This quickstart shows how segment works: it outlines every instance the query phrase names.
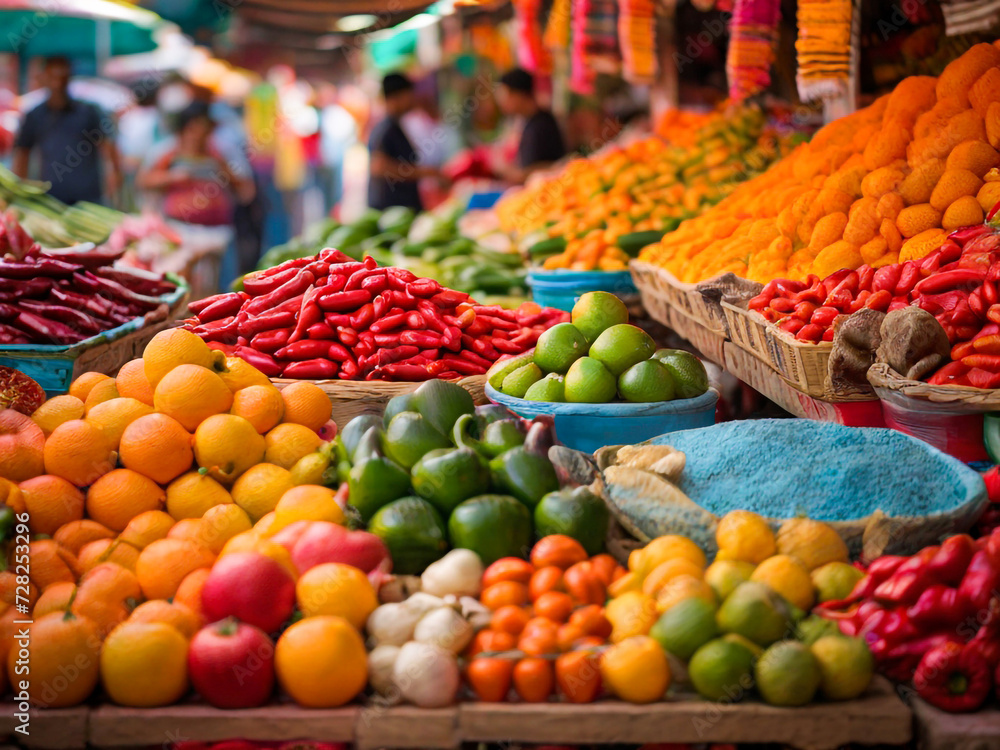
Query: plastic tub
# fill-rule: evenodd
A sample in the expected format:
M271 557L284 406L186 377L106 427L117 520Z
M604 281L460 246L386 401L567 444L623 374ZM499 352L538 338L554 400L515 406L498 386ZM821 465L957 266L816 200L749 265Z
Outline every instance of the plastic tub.
M491 191L487 192L474 193L470 197L467 206L467 211L488 209L492 209L502 196L504 191Z
M635 444L670 432L710 426L715 423L715 410L719 394L713 387L697 398L651 403L616 403L600 404L535 402L509 396L501 393L487 384L485 390L487 398L525 418L547 415L554 416L557 439L567 447L589 453L610 445Z
M631 301L629 297L638 296L638 291L629 271L548 271L532 269L528 275L528 283L531 288L534 301L543 306L570 311L577 300L585 293L593 291L605 291L613 293L627 303Z

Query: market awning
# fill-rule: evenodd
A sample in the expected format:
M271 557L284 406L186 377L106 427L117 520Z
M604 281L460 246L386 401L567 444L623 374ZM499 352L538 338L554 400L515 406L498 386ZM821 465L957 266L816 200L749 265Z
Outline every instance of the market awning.
M153 33L165 23L158 15L121 0L60 0L57 4L47 0L0 0L0 25L5 30L0 36L0 52L13 53L26 57L61 55L73 58L90 58L105 59L111 56L149 52L157 47Z

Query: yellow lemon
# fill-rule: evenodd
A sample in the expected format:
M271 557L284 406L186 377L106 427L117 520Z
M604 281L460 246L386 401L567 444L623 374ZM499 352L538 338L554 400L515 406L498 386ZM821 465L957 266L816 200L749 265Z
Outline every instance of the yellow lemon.
M651 571L644 579L642 589L645 594L655 597L658 591L675 578L682 575L687 575L699 579L703 578L703 569L687 558L675 558L663 562Z
M656 596L656 609L661 613L666 611L679 602L691 598L699 598L716 605L716 597L710 586L701 579L690 575L682 574L673 578L660 589Z
M716 530L716 539L719 549L716 560L736 560L757 564L775 554L776 548L774 535L770 527L762 517L755 513L743 510L736 510L727 514L720 520Z
M359 630L363 627L369 616L378 605L378 598L375 590L364 573L354 566L338 563L325 563L312 567L300 577L296 586L296 595L299 607L305 617L328 615L343 617Z
M248 469L262 461L265 449L264 439L245 418L227 414L217 414L209 417L198 426L194 436L194 454L198 465L208 470L210 475L225 484L230 484Z
M221 484L211 477L195 471L184 474L171 482L166 488L166 509L170 516L176 520L201 518L212 507L233 502L231 495Z
M657 641L648 636L639 635L627 638L613 645L601 655L600 670L603 683L618 697L630 703L644 704L654 702L662 699L672 679L666 654Z
M793 556L801 561L810 571L832 562L849 562L849 554L846 544L837 532L829 524L809 519L792 519L783 523L779 529L777 537L777 550L780 554Z
M272 386L269 378L246 361L238 357L226 357L224 367L215 367L218 374L233 393L251 386Z
M295 485L310 484L323 484L323 477L331 462L322 452L317 451L300 458L291 469L291 477Z
M801 561L788 555L776 555L759 564L751 576L751 580L766 584L792 604L801 609L807 611L813 606L815 599L814 587L809 571Z
M634 591L629 591L610 601L606 606L605 615L612 625L611 642L617 643L629 637L637 635L647 635L659 616L654 599L640 592Z
M275 509L282 495L296 484L288 470L272 463L258 463L250 468L239 477L233 485L231 490L233 501L247 513L254 523Z
M317 521L327 521L343 525L345 518L342 510L335 500L335 492L329 488L316 485L301 485L285 492L276 508L274 521L268 530L269 535L275 533L295 522L304 520Z
M46 438L57 427L65 422L83 418L85 408L83 400L68 394L54 397L47 400L31 414L31 418L42 430Z
M214 552L219 553L230 539L238 534L250 531L252 527L251 520L244 510L232 503L215 506L209 509L202 518L198 536L199 541Z
M662 563L675 558L685 558L703 569L707 563L705 553L696 544L686 537L678 535L665 535L652 540L644 547L631 553L629 559L629 568L643 578L655 568Z

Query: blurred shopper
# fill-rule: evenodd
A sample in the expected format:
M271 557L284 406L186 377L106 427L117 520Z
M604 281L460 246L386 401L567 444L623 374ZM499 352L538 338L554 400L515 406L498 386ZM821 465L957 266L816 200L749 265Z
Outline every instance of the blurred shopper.
M103 196L113 201L121 186L121 174L112 121L104 116L93 105L72 99L68 93L71 71L70 62L65 57L52 57L46 61L44 72L45 83L49 90L48 99L25 115L14 145L13 171L22 178L28 176L32 152L38 152L41 179L51 183L51 194L68 205L81 201L102 202ZM101 155L106 163L106 170L102 170Z
M504 169L502 176L511 182L522 183L532 172L546 168L566 155L565 144L558 124L551 112L540 107L535 96L534 78L529 72L515 67L500 78L499 104L504 114L515 117L524 122L517 153L517 164Z
M317 102L320 109L320 162L319 178L323 192L326 211L330 213L339 205L343 196L343 176L344 162L347 152L358 142L358 129L356 120L340 103L337 90L334 86L327 84L320 88Z
M401 119L415 106L414 85L406 76L394 72L383 78L383 90L386 117L373 128L369 141L370 165L368 201L370 207L380 210L393 206L405 206L420 212L423 207L418 188L418 181L425 177L441 177L440 169L420 165L416 150L400 124Z

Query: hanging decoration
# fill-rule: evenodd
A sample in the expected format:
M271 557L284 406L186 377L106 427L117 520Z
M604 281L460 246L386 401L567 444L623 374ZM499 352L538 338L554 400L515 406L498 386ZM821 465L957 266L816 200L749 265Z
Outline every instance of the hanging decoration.
M594 83L598 72L613 74L620 72L621 58L618 46L618 4L616 0L572 0L572 42L570 87L577 93L588 95L594 93Z
M572 12L572 0L554 0L544 35L543 42L545 48L551 51L568 49L570 42L570 28Z
M618 40L622 58L623 77L631 84L650 84L654 82L657 70L656 45L656 18L653 0L621 0L618 22Z
M513 4L517 25L519 66L535 74L547 75L551 73L552 65L551 56L543 43L540 16L543 4L542 0L513 0Z
M839 95L852 77L852 50L858 49L860 40L852 38L856 32L856 15L853 11L852 0L799 0L797 17L798 23L798 37L796 43L798 69L797 74L797 86L800 98L805 102Z
M774 60L780 14L780 0L736 0L733 10L730 40L726 65L730 99L740 101L758 93L770 85L770 69Z

